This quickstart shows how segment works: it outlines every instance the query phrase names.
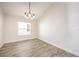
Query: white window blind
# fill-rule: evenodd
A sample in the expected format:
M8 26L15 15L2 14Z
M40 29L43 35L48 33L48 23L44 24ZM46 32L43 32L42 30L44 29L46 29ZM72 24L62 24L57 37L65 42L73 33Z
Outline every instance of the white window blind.
M18 22L18 35L30 35L31 33L31 23L22 22Z

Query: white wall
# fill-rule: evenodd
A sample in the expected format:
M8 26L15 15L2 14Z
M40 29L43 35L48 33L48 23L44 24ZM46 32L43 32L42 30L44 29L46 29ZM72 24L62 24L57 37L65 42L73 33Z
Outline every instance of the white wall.
M37 21L31 21L21 18L9 15L5 15L5 23L4 21L5 25L4 35L5 39L4 37L5 43L6 43L18 41L23 40L30 39L37 38ZM32 34L30 35L23 36L19 36L17 35L18 29L17 25L19 25L16 23L21 21L22 22L30 22L32 26Z
M70 4L70 5L67 3L54 3L49 9L48 7L47 13L46 11L44 15L42 15L42 16L38 21L39 37L38 35L39 39L40 39L46 42L61 48L66 50L79 56L79 46L78 48L79 44L79 42L78 44L79 40L78 41L79 33L78 35L79 31L78 28L79 30L79 25L78 20L79 22L78 18L79 12L78 4L76 5ZM76 13L73 12L77 11L76 12ZM74 17L75 15L75 19Z
M73 50L79 57L79 3L77 3L73 2L75 3L69 3L68 6L69 11L68 9L68 14L69 18L68 16L69 20L68 23L69 21L69 31L71 40L70 38L71 48L72 52Z
M0 48L3 44L3 13L1 9L0 10Z

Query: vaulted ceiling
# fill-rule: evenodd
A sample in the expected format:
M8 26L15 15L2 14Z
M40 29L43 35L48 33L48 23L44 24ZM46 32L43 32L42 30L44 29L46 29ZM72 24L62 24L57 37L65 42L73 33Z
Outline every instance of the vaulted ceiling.
M24 17L24 12L27 11L28 13L28 2L0 2L0 8L2 8L3 12L6 14L20 17ZM45 11L47 9L49 8L47 7L50 7L52 3L53 2L31 2L31 12L35 13L36 16L35 19L39 18Z

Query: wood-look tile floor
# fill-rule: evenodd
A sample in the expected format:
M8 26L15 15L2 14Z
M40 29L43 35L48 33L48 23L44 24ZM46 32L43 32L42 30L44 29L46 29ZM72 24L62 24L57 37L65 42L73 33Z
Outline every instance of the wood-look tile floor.
M0 47L0 57L76 57L76 56L59 48L56 47L46 43L38 39L32 39L30 40L26 40L18 42L5 44L1 49Z

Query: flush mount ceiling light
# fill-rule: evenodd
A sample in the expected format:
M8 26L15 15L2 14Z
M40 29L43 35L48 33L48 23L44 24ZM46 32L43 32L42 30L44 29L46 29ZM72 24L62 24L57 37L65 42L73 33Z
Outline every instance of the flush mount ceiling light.
M29 11L28 12L24 12L25 17L27 18L25 19L29 19L33 20L35 18L35 14L31 12L31 7L30 9L31 3L30 1L29 3Z

